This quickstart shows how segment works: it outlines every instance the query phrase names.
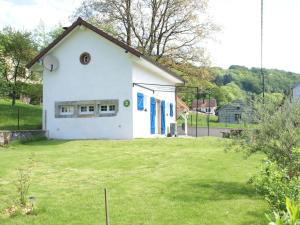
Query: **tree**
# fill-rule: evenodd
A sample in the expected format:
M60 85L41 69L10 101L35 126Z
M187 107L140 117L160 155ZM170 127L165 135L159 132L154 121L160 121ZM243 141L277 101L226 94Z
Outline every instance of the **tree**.
M235 137L230 148L234 148L245 152L249 155L258 153L262 153L267 157L263 162L263 168L257 176L252 177L251 182L259 193L263 194L265 198L273 209L277 211L284 210L286 197L300 204L300 116L300 112L299 101L285 101L278 104L278 99L274 98L274 102L266 100L264 105L261 98L253 102L251 111L250 120L255 123L255 128L243 130L239 136Z
M200 22L200 17L206 14L207 0L85 0L82 4L75 12L73 17L81 16L85 19L98 24L110 24L116 32L118 37L129 45L137 48L145 54L150 56L154 56L157 61L163 57L169 57L175 59L183 59L198 62L201 54L199 56L199 47L197 43L210 34L216 27L209 20Z
M54 27L49 31L47 31L43 22L41 21L37 27L33 30L32 35L31 35L35 45L38 50L41 50L46 47L64 31L64 30L61 24L59 24Z
M23 31L17 31L9 27L6 27L1 31L0 36L0 47L1 45L0 54L0 60L1 64L0 75L0 80L5 83L5 87L7 88L9 93L12 98L12 105L15 105L16 98L20 92L23 83L33 80L37 79L37 75L32 72L29 72L25 67L26 63L30 61L36 53L36 50L31 39L31 33Z

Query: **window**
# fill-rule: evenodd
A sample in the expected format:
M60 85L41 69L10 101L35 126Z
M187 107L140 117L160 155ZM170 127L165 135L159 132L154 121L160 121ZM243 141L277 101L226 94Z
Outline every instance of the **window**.
M235 121L240 121L241 119L241 114L235 114Z
M81 64L86 65L90 62L91 58L90 54L86 52L82 53L80 56L80 60Z
M100 108L100 113L115 113L116 109L116 105L101 105Z
M73 115L74 113L74 107L72 106L61 106L60 109L60 115Z
M137 110L142 111L144 110L144 94L140 93L137 93Z
M170 103L170 117L173 117L174 112L173 111L173 105L174 104Z
M80 114L94 114L94 106L93 105L89 105L87 106L80 106L79 109Z
M110 113L111 112L115 112L115 105L110 105L109 108Z
M107 112L108 110L107 109L107 105L102 105L100 111L103 112Z

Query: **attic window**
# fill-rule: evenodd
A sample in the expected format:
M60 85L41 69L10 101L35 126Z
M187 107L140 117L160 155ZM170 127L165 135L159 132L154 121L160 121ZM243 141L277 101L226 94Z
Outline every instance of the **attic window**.
M90 62L91 58L90 54L86 52L82 53L80 56L80 60L81 64L86 65Z

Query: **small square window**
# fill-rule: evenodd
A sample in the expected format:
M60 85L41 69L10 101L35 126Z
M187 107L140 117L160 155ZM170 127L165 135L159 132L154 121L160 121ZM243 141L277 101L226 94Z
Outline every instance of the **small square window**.
M87 106L81 106L80 108L80 112L87 112Z
M89 112L94 112L94 106L89 106Z
M115 111L115 105L110 105L109 107L109 111Z
M108 111L107 105L101 105L100 110L101 112L105 112Z
M80 106L80 114L93 114L94 113L94 109L95 109L93 105L89 105L85 106Z
M60 109L60 115L73 115L74 113L74 107L72 106L61 106Z

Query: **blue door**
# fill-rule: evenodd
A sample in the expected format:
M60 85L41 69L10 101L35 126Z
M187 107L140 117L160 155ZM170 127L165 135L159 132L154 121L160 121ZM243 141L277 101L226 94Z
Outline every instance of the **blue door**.
M151 97L150 108L150 116L151 130L151 134L155 134L155 124L156 108L156 99L153 97Z
M166 124L165 111L165 102L164 99L161 103L161 134L165 134L166 129L165 122Z

